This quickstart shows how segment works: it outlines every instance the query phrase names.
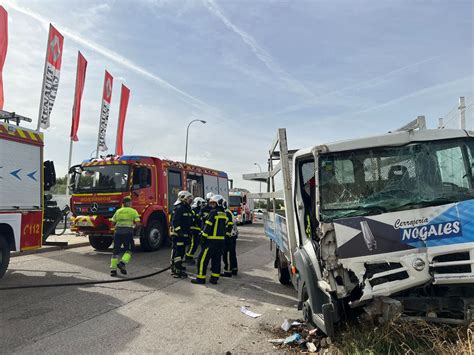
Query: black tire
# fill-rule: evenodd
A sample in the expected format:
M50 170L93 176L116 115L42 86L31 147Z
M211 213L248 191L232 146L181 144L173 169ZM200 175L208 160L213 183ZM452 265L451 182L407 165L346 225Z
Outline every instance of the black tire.
M10 248L9 244L6 239L2 236L0 234L0 279L3 277L8 267L10 259Z
M109 236L93 235L89 235L89 241L92 247L96 250L101 251L105 251L109 249L113 242L113 237Z
M280 258L278 258L277 264L278 274L278 278L280 283L284 285L291 285L291 278L290 273L287 266L283 265Z
M160 221L156 220L151 220L148 224L145 230L145 235L140 238L140 243L143 250L148 252L151 251L155 251L159 249L163 245L165 238L163 227Z
M309 300L308 292L307 291L306 286L303 286L302 295L302 300L301 298L302 304L302 308L303 318L305 322L314 325L313 319L311 306Z

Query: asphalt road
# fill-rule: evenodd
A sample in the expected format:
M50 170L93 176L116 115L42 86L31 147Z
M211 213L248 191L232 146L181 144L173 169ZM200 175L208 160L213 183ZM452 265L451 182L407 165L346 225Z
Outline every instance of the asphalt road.
M227 353L240 353L245 352L266 353L275 351L268 341L272 336L268 329L279 326L284 318L297 319L302 315L296 309L295 291L278 283L268 240L263 235L262 225L240 226L240 236L237 244L240 275L229 280L222 277L218 285L192 285L188 279L173 279L168 271L152 278L120 283L91 286L77 286L0 291L0 353L41 353L56 354L79 353ZM0 286L44 284L108 279L110 252L97 252L89 246L22 256L12 258L8 272L0 282ZM136 252L128 268L130 276L136 276L158 270L169 265L170 248L165 248L157 252L149 253ZM263 316L256 319L248 317L239 311L242 305Z

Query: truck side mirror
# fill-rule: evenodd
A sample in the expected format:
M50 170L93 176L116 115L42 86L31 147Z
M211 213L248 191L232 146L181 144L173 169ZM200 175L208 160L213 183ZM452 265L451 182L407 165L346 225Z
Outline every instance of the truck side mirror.
M56 183L56 175L55 171L54 162L52 161L44 161L43 167L44 169L44 189L45 191L49 191Z

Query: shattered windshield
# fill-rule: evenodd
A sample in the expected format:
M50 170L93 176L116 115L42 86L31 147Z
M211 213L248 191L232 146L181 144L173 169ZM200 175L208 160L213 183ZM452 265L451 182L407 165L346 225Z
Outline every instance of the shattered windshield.
M473 166L474 144L472 139L447 140L415 143L400 147L386 147L331 154L320 157L320 176L321 220L328 221L338 218L376 214L407 209L439 205L474 198L473 178L472 171Z
M125 165L121 165L119 166L92 166L83 168L82 172L75 177L74 192L120 192L128 190L128 186L129 166Z

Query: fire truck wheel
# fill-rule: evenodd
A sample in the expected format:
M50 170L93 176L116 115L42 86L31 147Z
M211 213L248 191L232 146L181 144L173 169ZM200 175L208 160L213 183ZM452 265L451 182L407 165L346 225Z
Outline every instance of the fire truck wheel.
M111 246L113 242L113 238L108 236L94 235L90 235L89 237L89 241L92 247L97 250L100 251L106 251Z
M10 247L7 241L4 237L0 235L0 278L2 278L6 271L9 264L10 258Z
M164 241L164 236L162 224L157 220L151 220L147 226L145 234L140 240L141 246L144 251L154 251L159 249L162 245Z

